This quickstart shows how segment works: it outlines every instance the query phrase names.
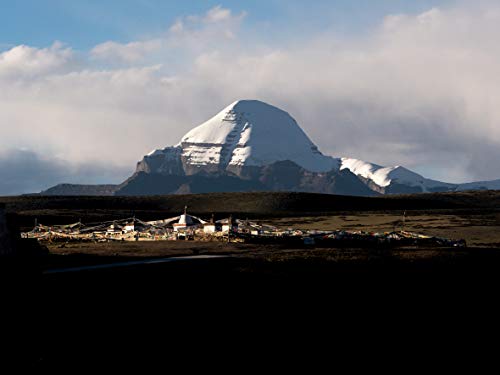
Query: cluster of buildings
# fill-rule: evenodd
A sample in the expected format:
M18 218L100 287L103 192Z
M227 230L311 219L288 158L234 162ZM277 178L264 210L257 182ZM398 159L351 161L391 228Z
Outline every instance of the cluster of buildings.
M89 224L84 224L80 222L66 225L45 225L37 223L32 231L23 233L23 238L36 238L43 241L72 240L91 240L96 241L121 240L128 241L151 240L182 240L186 239L213 240L229 239L232 234L234 239L241 235L257 235L278 231L273 227L260 225L246 220L240 220L230 217L216 221L213 216L210 220L205 220L193 215L187 214L187 206L181 215L165 219L150 221L143 221L134 217L120 220Z
M204 220L196 216L187 214L187 206L181 215L165 219L150 221L145 221L135 218L125 219L86 225L80 222L74 224L46 226L38 223L33 230L22 234L23 238L35 238L42 241L142 241L177 240L189 240L248 241L272 242L289 241L298 244L332 247L398 246L433 246L460 247L465 246L465 241L428 236L403 230L383 233L339 230L323 231L308 230L304 231L291 229L283 230L267 225L262 225L252 221L235 219L231 216L220 220L215 220L213 216L210 220ZM0 215L0 230L2 230L2 220Z

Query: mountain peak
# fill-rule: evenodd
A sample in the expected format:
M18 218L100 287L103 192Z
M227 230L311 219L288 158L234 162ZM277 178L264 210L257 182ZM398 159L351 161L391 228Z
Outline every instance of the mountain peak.
M269 107L280 110L280 109L269 104L265 102L255 99L239 99L234 102L227 107L226 109L232 108L234 110L241 110L245 111L247 110L251 111L260 108Z
M223 170L229 167L260 166L266 165L279 161L290 160L308 170L317 172L330 170L338 165L336 159L323 155L308 137L293 118L286 112L274 106L258 100L239 100L234 102L210 119L187 133L182 139L178 146L182 147L184 160L189 164L201 166L217 164Z
M235 136L236 131L242 132L256 127L260 128L265 127L269 129L276 128L277 131L282 130L287 130L286 127L299 127L294 119L286 112L274 106L258 100L237 100L226 107L212 118L191 130L183 137L180 144L185 143L208 143L221 144L226 142L229 135ZM312 143L308 138L308 142Z

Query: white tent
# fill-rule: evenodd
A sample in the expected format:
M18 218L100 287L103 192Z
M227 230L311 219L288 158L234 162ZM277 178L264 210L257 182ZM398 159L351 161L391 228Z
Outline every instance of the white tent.
M152 221L147 222L148 224L156 226L164 226L171 225L175 231L184 230L201 226L208 222L198 217L191 215L187 214L187 207L185 207L184 213L178 216L162 220Z

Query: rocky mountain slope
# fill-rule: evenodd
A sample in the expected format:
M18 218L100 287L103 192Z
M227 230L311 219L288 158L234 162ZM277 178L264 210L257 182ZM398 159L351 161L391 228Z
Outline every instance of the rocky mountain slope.
M118 189L120 185L93 185L71 184L59 184L42 192L43 195L53 195L51 196L61 195L78 196L76 195L95 196L113 196Z

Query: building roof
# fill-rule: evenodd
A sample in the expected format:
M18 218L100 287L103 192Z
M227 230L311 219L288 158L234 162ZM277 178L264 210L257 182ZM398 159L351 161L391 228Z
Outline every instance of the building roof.
M153 225L158 225L162 226L169 225L189 226L202 224L206 224L208 222L200 218L185 213L178 216L161 220L151 221L147 222L148 224Z
M179 219L178 224L192 225L194 221L192 217L190 215L186 214L182 214Z

